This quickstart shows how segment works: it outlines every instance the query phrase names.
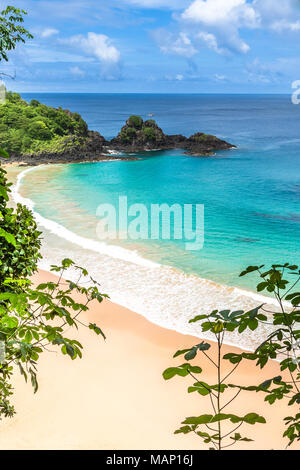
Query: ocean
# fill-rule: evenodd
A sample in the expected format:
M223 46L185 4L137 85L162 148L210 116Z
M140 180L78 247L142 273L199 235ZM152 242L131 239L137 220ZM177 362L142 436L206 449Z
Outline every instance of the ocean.
M27 100L34 98L50 106L59 107L80 113L91 129L98 131L108 139L116 135L130 114L139 114L146 120L151 113L165 133L191 135L198 131L215 135L236 145L237 149L219 152L214 157L196 157L185 155L183 151L147 152L139 155L139 161L122 161L117 155L107 162L43 166L26 171L21 175L15 198L27 198L27 204L33 207L44 233L44 268L68 255L89 269L113 300L140 313L156 323L185 333L202 334L198 326L188 325L188 319L199 313L207 313L215 308L246 308L257 304L262 299L254 293L257 282L255 276L239 278L239 273L250 264L267 264L289 262L300 265L299 235L300 213L300 141L299 133L300 107L292 104L290 96L284 95L170 95L32 94L23 93L22 97ZM204 247L198 251L187 251L183 240L132 240L100 241L97 236L97 207L101 204L111 204L117 208L119 196L127 196L129 204L142 203L148 208L153 204L204 204ZM247 334L243 340L232 335L231 343L251 349L257 341L256 335Z

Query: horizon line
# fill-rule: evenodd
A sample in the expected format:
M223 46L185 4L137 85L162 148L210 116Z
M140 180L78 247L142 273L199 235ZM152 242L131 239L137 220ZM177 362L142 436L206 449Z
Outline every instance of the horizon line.
M246 93L233 93L211 92L194 93L184 92L180 93L148 92L87 92L77 91L71 92L57 91L53 92L39 91L18 91L14 92L19 94L23 93L50 94L67 94L71 95L72 94L97 95L101 94L102 95L231 95L229 96L235 95L239 96L244 95L248 96L251 95L278 95L290 96L290 93L285 92L279 93L270 93L272 92L262 93L263 92L257 93L252 92Z

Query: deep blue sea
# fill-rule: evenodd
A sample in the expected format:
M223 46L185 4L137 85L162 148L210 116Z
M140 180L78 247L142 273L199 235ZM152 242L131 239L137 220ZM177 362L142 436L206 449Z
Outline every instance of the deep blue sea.
M23 98L28 100L35 98L48 105L68 109L81 114L91 129L98 131L108 139L116 135L130 114L138 114L147 120L149 112L166 133L190 135L198 131L216 135L236 145L237 149L219 152L214 157L195 157L184 155L183 151L150 152L140 155L140 161L118 161L65 165L33 171L23 179L25 195L35 202L35 210L46 218L57 222L76 234L96 241L96 210L100 203L111 203L117 206L119 196L128 196L128 204L143 203L148 207L153 203L205 204L205 247L199 251L186 251L184 241L148 240L108 242L136 252L142 257L176 269L176 273L191 274L229 286L238 286L255 290L255 279L239 278L240 271L250 264L264 264L289 262L300 264L300 107L292 104L290 96L284 95L153 95L135 94L125 95L79 94L24 94Z

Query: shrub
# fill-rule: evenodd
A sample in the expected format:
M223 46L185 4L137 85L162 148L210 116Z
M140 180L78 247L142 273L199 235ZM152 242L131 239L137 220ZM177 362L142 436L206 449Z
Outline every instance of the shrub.
M134 116L130 116L130 118L128 120L128 125L136 129L141 129L143 124L143 119L139 116L132 115Z
M34 218L31 212L24 206L18 204L16 210L7 206L9 190L11 185L7 181L6 172L0 165L0 212L1 216L0 225L0 242L1 246L0 255L0 291L5 289L4 282L7 277L14 279L26 278L34 273L37 269L37 261L41 258L40 251L41 242L40 238L41 232L37 231L37 226Z
M183 422L183 426L175 432L185 434L194 433L201 438L212 448L220 450L233 445L241 441L250 441L234 431L243 424L265 423L265 419L254 412L240 417L226 410L229 405L233 406L235 400L242 391L261 393L265 395L265 401L271 405L284 398L290 407L298 407L294 413L284 419L287 427L283 436L288 439L288 447L300 439L300 332L299 328L300 318L300 292L295 289L300 280L300 270L298 266L286 263L281 265L275 264L268 269L263 266L250 266L239 275L242 276L257 273L260 279L257 289L258 292L266 291L273 294L277 302L278 308L272 311L263 304L247 312L240 310L235 311L225 310L221 311L215 310L207 315L199 315L189 322L201 322L203 332L209 331L214 334L217 344L217 357L209 355L210 344L203 342L185 350L178 351L173 357L184 356L185 360L190 362L196 359L199 354L203 355L215 366L217 383L212 385L202 381L194 374L201 374L202 368L197 365L186 364L168 369L162 374L167 381L177 375L184 377L191 376L195 383L188 389L189 393L196 392L203 396L209 397L212 408L212 414L188 418ZM278 375L274 377L267 377L263 383L246 386L229 383L228 380L244 360L254 361L262 370L270 360L278 360ZM246 330L255 331L260 327L263 332L267 326L270 333L254 352L230 353L223 356L222 349L227 332L235 331L242 335ZM222 360L229 361L232 366L231 372L222 375ZM230 432L222 425L227 422L239 425ZM229 400L224 399L229 390L238 390ZM226 441L230 437L231 443Z
M144 136L147 141L154 141L156 140L156 136L155 131L152 127L145 127L144 129L143 127L143 132Z
M126 131L127 136L131 139L135 138L137 134L136 129L131 127L128 127Z
M50 130L43 121L33 121L28 128L28 133L29 137L30 137L37 140L49 140L52 138L52 134Z
M35 107L36 107L40 106L40 102L37 100L33 99L32 101L31 99L30 106Z

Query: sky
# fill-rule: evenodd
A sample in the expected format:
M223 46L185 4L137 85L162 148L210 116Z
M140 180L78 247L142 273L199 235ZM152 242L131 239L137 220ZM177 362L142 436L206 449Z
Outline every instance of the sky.
M44 0L11 0L12 5L27 11L25 26L35 37L10 53L8 63L0 62L0 71L17 76L14 80L5 80L8 88L21 92L165 93L291 93L293 81L300 80L300 0ZM0 1L3 9L7 4Z

